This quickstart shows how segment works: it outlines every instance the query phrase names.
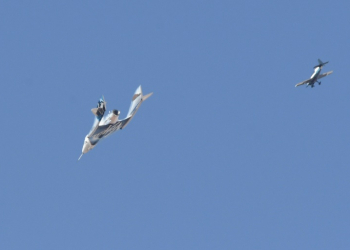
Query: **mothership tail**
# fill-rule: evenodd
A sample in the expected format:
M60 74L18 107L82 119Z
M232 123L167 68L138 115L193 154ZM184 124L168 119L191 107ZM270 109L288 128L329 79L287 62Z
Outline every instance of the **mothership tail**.
M132 98L131 104L126 118L125 117L126 122L123 126L123 128L127 125L134 116L140 107L143 101L144 101L150 97L153 93L153 92L146 95L143 95L141 85L136 89L136 90Z

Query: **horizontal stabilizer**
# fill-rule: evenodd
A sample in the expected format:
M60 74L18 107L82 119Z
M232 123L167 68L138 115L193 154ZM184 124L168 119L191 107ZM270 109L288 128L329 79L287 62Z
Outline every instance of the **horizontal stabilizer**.
M91 109L92 113L97 117L99 118L99 120L102 118L105 112L104 106L103 108L99 107L100 108L95 108Z
M324 62L322 62L319 58L318 60L319 64L315 66L314 67L314 68L321 67L328 63L330 61Z
M90 110L92 111L92 112L96 117L97 115L98 108L94 108Z
M152 92L144 96L142 96L142 101L144 101L148 98L154 93Z

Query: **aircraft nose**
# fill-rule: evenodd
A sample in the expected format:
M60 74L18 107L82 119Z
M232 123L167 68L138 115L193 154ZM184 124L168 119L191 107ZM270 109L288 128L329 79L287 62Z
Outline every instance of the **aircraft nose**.
M83 145L82 152L84 154L88 152L91 148L91 144L88 138L86 138Z

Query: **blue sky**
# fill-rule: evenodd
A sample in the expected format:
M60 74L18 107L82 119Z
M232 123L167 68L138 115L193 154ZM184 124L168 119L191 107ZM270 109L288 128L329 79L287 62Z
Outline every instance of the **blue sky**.
M0 5L0 93L2 133L0 175L0 243L4 249L350 249L349 118L348 112L350 87L348 83L350 3L346 1L61 1L3 1ZM103 94L107 98L107 109L121 109L121 117L126 116L133 93L140 84L145 93L154 92L153 96L144 103L135 117L125 130L115 133L78 161L84 138L93 123L92 109ZM294 88L295 84L310 77L318 58L331 62L323 69L335 71L313 89L304 87Z

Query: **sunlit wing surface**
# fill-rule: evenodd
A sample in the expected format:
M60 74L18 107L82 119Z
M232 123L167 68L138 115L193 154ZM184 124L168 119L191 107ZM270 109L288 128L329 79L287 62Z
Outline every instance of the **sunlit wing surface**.
M307 79L309 80L306 80L295 85L295 87L297 87L308 83L312 80L311 79Z
M317 79L320 79L333 73L333 71L330 71L319 75Z

